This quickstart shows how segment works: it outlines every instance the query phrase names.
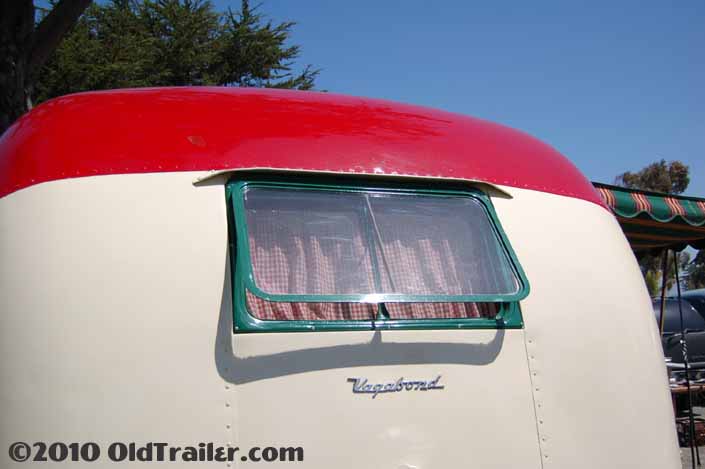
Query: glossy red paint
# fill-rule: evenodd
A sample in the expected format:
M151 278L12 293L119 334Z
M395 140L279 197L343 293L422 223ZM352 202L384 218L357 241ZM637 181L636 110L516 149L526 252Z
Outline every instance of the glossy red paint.
M432 109L377 100L313 92L227 88L165 88L82 93L47 101L19 119L0 139L0 197L38 183L77 177L113 174L254 168L268 168L441 177L478 180L579 198L602 205L601 200L588 180L564 157L551 147L526 134L486 121Z

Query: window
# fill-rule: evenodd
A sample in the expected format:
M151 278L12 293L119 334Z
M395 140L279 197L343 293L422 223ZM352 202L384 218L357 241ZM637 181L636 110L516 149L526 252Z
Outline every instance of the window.
M440 326L439 320L473 320L473 326L497 327L498 318L505 313L517 313L517 301L528 294L528 285L496 221L487 197L477 191L436 191L408 188L316 185L267 181L233 182L227 187L230 201L233 252L236 256L234 283L235 302L247 325L314 328Z

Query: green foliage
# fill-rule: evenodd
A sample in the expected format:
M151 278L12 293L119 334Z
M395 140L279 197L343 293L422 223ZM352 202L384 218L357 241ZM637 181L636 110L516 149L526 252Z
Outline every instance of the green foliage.
M104 4L94 4L88 8L40 72L34 95L37 102L68 93L88 90L154 86L220 85L311 89L319 72L308 65L299 73L294 72L294 62L300 55L300 46L288 44L294 22L273 23L251 9L247 0L242 0L240 12L217 13L209 0L113 0Z
M82 16L41 71L35 89L36 101L40 102L53 97L74 92L89 90L148 86L152 83L148 70L156 60L157 52L154 39L147 34L141 17L134 2L117 0L107 5L92 4Z
M628 172L623 173L615 178L615 184L629 188L654 191L675 194L679 194L685 191L690 182L688 166L679 161L673 161L669 163L663 159L647 166L636 173Z
M155 60L147 70L150 84L160 86L178 86L216 84L210 75L210 70L218 54L218 39L221 32L220 18L209 1L199 0L161 0L155 1L145 0L139 11L145 26L146 34L152 41L155 51Z
M263 23L263 17L250 7L247 0L243 0L240 12L234 13L230 8L225 16L225 25L219 41L220 45L218 61L215 66L217 83L228 85L306 89L311 89L314 85L314 81L319 72L309 65L298 75L293 74L292 69L293 62L300 54L300 46L284 46L295 22L286 22L276 25L269 22Z
M661 286L660 281L660 275L656 271L650 270L644 274L644 279L648 290L651 297L655 297L659 295Z
M688 265L687 270L688 275L686 281L687 288L690 289L705 288L705 251L700 249L692 262Z
M660 296L662 285L663 260L662 255L645 255L639 259L639 265L643 275L649 294L653 297ZM675 284L675 268L673 258L673 253L669 251L667 263L666 291L670 290ZM687 252L680 252L678 255L679 276L683 281L683 275L689 266L690 256Z
M643 168L637 172L625 172L615 178L615 184L629 188L675 194L680 194L686 190L690 181L688 166L679 161L666 162L662 159ZM649 292L653 296L660 294L662 283L662 257L658 255L646 254L639 258L639 264ZM669 255L666 286L668 290L674 285L675 273L672 255ZM690 258L689 254L682 251L679 255L679 270L686 271L689 267L688 263Z

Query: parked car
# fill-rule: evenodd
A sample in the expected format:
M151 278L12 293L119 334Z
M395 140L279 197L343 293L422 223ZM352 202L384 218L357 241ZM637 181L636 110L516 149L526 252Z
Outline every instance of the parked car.
M705 290L700 290L700 297L688 293L683 295L682 299L683 327L686 339L689 363L695 366L705 366ZM662 337L662 343L665 357L670 358L673 363L683 363L683 357L681 345L681 327L678 300L674 298L665 299L664 316L664 325ZM660 299L653 299L653 307L656 319L660 321Z
M702 289L692 290L686 292L682 294L682 297L687 299L689 303L695 307L701 315L705 315L705 288Z

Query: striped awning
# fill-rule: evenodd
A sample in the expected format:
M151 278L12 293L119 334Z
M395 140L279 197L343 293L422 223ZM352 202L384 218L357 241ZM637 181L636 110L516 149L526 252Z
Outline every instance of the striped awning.
M593 183L601 197L614 213L634 251L657 250L666 248L679 250L689 245L697 249L705 248L705 199L631 189L599 183Z

